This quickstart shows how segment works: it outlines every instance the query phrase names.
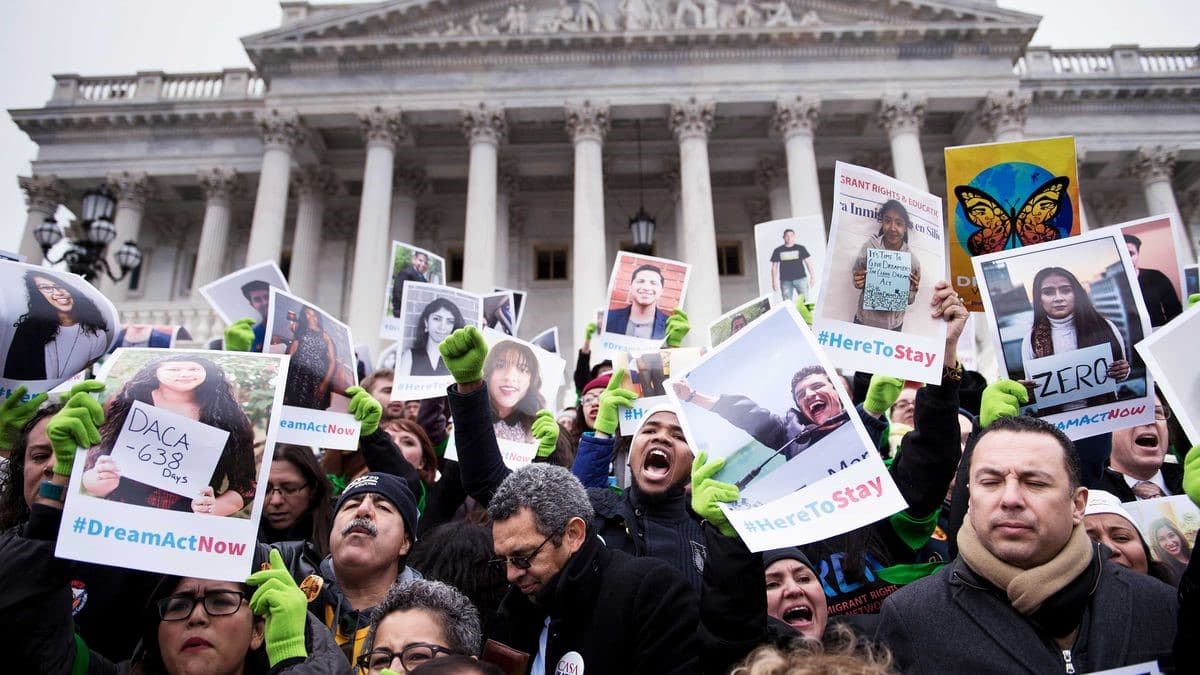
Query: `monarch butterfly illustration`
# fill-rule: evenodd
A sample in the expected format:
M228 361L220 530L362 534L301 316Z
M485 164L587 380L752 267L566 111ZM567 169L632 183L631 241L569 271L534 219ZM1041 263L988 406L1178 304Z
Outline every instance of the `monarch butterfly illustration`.
M996 199L981 189L970 186L958 186L953 189L968 222L980 229L969 236L966 247L973 256L1005 250L1015 233L1022 246L1060 239L1060 232L1048 223L1057 215L1062 206L1071 179L1060 175L1047 181L1034 190L1018 210L1008 210Z

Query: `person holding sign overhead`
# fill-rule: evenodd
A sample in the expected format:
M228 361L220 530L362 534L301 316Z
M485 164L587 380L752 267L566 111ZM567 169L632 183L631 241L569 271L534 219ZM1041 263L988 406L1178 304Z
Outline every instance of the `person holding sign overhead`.
M173 510L228 516L237 513L253 500L255 489L255 465L251 422L235 397L230 383L222 369L210 360L189 354L163 357L150 362L131 378L107 404L106 419L100 429L102 441L88 450L83 486L91 495L117 501ZM121 468L110 455L135 401L150 405L228 432L227 440L208 485L199 490L192 500L121 476Z
M853 265L853 286L862 292L853 323L900 332L902 330L907 307L915 301L921 276L919 259L908 250L908 230L912 229L913 225L906 209L898 200L888 200L879 208L876 217L880 224L880 231L864 244ZM908 293L902 309L876 309L866 302L868 281L868 260L871 250L879 250L905 253L911 265L908 277Z

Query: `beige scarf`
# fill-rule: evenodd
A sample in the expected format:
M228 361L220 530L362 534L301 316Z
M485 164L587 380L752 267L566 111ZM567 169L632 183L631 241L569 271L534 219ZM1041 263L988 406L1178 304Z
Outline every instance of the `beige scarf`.
M971 569L1006 592L1012 606L1021 614L1027 616L1038 610L1045 600L1061 590L1086 570L1092 561L1093 546L1082 524L1076 524L1065 547L1051 560L1039 566L1025 570L1000 560L984 547L973 527L970 517L966 517L957 535L959 554Z

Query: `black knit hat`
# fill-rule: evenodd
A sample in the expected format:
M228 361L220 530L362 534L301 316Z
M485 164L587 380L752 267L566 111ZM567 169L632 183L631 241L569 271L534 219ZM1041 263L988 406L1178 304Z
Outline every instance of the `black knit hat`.
M357 495L371 493L380 495L396 505L402 518L407 534L415 543L419 513L415 498L405 481L391 474L375 472L371 472L351 481L339 497L334 508L334 514L338 513L346 500Z
M774 563L780 560L789 559L797 560L815 572L816 569L804 553L798 547L788 547L786 548L774 549L763 552L763 566L764 571Z

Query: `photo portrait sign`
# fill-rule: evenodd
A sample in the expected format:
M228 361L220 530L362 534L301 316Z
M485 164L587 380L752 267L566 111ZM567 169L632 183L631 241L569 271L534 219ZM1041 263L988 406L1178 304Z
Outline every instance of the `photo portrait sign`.
M495 330L508 335L515 335L517 331L514 307L515 303L513 293L505 290L482 295L483 305L484 327Z
M265 326L269 304L269 293L271 288L289 291L288 283L275 261L268 261L241 269L207 284L199 289L201 294L226 325L245 318L251 318L256 322L256 326ZM256 337L261 336L259 331Z
M666 336L666 322L675 309L682 308L691 266L682 262L620 251L616 257L610 278L605 309L599 333L593 344L599 342L599 352L641 351L656 348L662 344Z
M940 383L945 349L946 322L930 317L934 285L946 275L945 243L940 199L873 170L838 162L835 173L834 208L824 273L814 314L813 332L836 366L928 383Z
M1075 144L1072 136L1045 139L951 147L945 148L947 215L951 283L969 311L983 311L983 305L971 262L972 257L1079 235L1081 202L1079 196Z
M528 292L523 290L512 289L500 287L494 287L493 292L508 292L512 294L513 304L513 335L518 330L524 316L525 302Z
M310 302L272 288L266 336L266 352L290 355L281 414L278 419L280 442L342 450L357 450L361 425L347 412L349 400L345 390L358 384L355 355L350 328Z
M1028 382L1032 395L1028 412L1058 426L1073 440L1154 421L1153 384L1145 365L1132 348L1150 332L1150 326L1127 249L1119 231L1107 228L1075 237L974 257L973 262L985 305L989 332L1000 362L1000 376L1021 382L1036 376L1037 382ZM1109 351L1090 349L1099 346Z
M710 459L725 458L726 464L714 478L739 486L740 502L721 507L752 552L805 544L859 528L907 507L861 422L840 377L793 306L785 302L724 343L708 352L693 369L675 375L665 384L668 397L681 413L681 424L694 452L705 452Z
M823 216L812 215L802 217L773 220L758 224L754 228L758 289L759 295L768 295L776 302L784 300L794 302L797 296L803 296L806 302L815 302L817 295L817 287L826 255L825 226Z
M1168 566L1177 579L1182 576L1196 543L1197 532L1200 527L1200 508L1185 494L1128 502L1121 504L1134 519L1150 549L1152 559Z
M624 368L626 372L622 387L635 393L637 397L630 407L618 407L618 418L620 435L632 436L641 425L645 417L655 409L668 403L665 382L675 373L686 372L694 368L707 349L699 348L675 348L636 353L619 353L614 360L614 369Z
M1200 445L1200 361L1195 358L1197 339L1200 334L1200 306L1195 306L1134 346L1143 359L1192 445Z
M530 342L548 352L556 354L559 353L559 347L558 328L555 326L540 333L533 338Z
M104 391L97 395L106 415L99 445L77 452L67 492L56 551L58 557L165 574L240 581L250 569L277 433L288 356L270 354L197 350L121 349L109 358Z
M106 354L114 343L118 327L117 312L111 301L83 278L73 274L18 262L0 261L0 353L3 357L0 372L0 401L8 399L19 386L27 386L26 400L50 390L80 373Z
M1186 285L1184 263L1184 254L1189 249L1183 226L1176 214L1153 216L1111 226L1121 231L1136 271L1136 277L1152 328L1156 329L1181 314L1186 303Z
M482 328L482 298L478 295L449 287L408 280L404 285L402 302L403 310L399 325L392 401L408 401L445 396L445 391L454 381L438 350L438 344L456 330L470 325ZM385 361L381 355L381 367Z
M439 286L444 285L446 277L446 265L443 257L411 244L393 241L388 276L386 280L385 303L379 336L386 340L400 340L403 333L403 290L407 282L428 283Z
M737 307L718 318L709 328L710 345L715 347L746 327L751 322L765 314L772 307L772 295L764 295Z

